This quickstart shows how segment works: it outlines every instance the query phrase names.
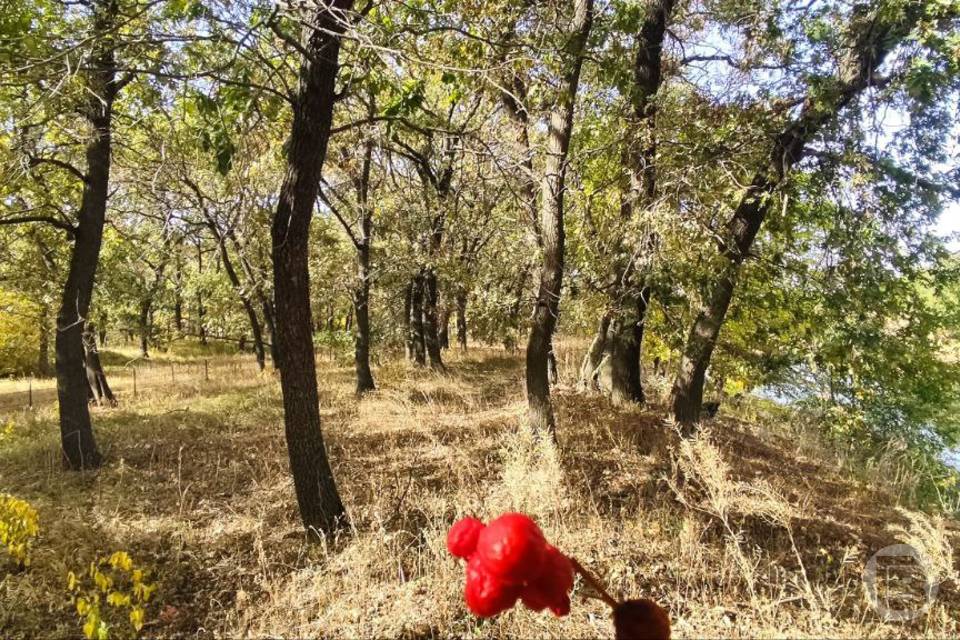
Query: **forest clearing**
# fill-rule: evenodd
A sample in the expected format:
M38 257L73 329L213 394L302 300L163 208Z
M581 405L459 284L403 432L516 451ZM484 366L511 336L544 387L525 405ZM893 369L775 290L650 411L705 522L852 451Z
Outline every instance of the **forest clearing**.
M468 637L606 637L610 627L605 604L575 596L572 614L561 619L519 610L482 623L468 614L459 595L461 570L444 549L444 536L453 519L469 512L486 518L511 509L533 514L553 539L603 577L614 593L651 596L668 606L677 637L886 637L890 635L956 636L959 595L955 582L944 583L930 612L904 626L879 620L864 597L862 564L873 551L906 538L892 526L918 531L894 505L907 499L914 482L892 456L867 467L824 445L806 425L790 422L774 408L747 405L710 421L707 455L715 451L729 466L729 476L694 476L683 490L702 499L705 491L730 492L729 519L738 534L735 543L716 514L683 504L670 486L681 451L678 437L664 421L660 396L646 409L619 409L603 398L587 398L562 381L557 390L558 414L564 425L557 447L542 451L518 426L523 418L522 362L498 349L478 348L450 359L450 373L415 372L400 360L377 368L380 389L355 403L352 368L321 360L318 369L326 382L319 402L335 471L351 513L352 529L320 548L300 536L284 447L279 387L274 376L219 374L206 381L200 373L149 389L135 400L121 394L121 407L96 410L102 446L111 463L95 475L66 475L61 471L53 406L15 414L0 444L0 478L39 510L41 529L29 571L4 579L1 626L9 636L75 636L79 628L63 576L99 555L122 549L151 571L158 587L144 634L163 637L203 631L217 636ZM957 545L958 523L926 533L928 549L944 552ZM761 501L733 504L733 498L747 495L735 485L763 478L772 492ZM560 349L560 380L574 379L583 347ZM788 530L794 536L806 576L792 550ZM771 499L786 515L771 517ZM254 371L252 357L245 356L245 371Z
M960 619L960 0L0 0L0 637L125 638L172 637L547 638L958 637Z

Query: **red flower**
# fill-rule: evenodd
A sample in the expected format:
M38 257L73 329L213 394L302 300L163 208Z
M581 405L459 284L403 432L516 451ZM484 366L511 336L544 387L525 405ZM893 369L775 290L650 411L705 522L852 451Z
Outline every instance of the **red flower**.
M519 597L522 585L508 583L488 572L477 555L473 555L468 562L466 572L465 600L471 611L481 617L490 617L496 615L513 607Z
M546 542L538 526L526 515L509 512L484 526L482 522L474 518L464 518L454 524L448 532L447 547L452 555L467 559L465 597L469 609L478 616L490 617L513 607L521 597L528 608L538 611L548 608L559 616L568 615L570 608L569 594L573 586L573 568L570 560L554 547Z
M574 573L570 560L552 545L546 544L544 564L538 576L527 584L521 595L522 600L525 606L534 611L540 611L547 607L557 616L564 616L568 614L570 609L569 592L573 589Z
M508 513L490 522L480 533L477 543L476 552L489 572L508 582L521 584L533 579L538 575L542 566L545 554L546 541L538 526L528 516L517 513Z
M464 559L468 559L475 551L477 544L477 539L484 527L483 523L478 519L470 517L466 517L458 521L450 528L447 538L447 548L450 553L456 557Z

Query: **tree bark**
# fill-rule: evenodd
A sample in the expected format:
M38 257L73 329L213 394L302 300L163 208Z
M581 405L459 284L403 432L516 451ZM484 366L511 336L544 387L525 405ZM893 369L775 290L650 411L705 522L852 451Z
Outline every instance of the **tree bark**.
M204 305L202 287L198 287L196 295L197 310L196 331L202 345L206 346L208 342L206 328L204 322L206 311ZM199 238L197 241L197 265L198 275L202 275L203 271L203 259L202 242Z
M656 193L656 165L657 147L656 124L656 97L662 83L662 47L667 25L673 12L674 0L656 0L647 9L647 15L638 32L630 98L632 112L626 127L627 146L624 155L627 176L621 192L621 219L625 225L636 219L636 213L654 207ZM622 242L616 243L610 305L607 312L612 318L606 339L601 388L607 391L615 404L644 403L641 369L642 342L646 312L651 290L646 281L643 265L653 251L654 239L648 235L639 247L630 247Z
M609 312L601 316L597 331L585 356L581 365L578 386L584 390L598 390L599 386L597 381L598 371L606 349L607 334L610 326L611 318Z
M344 525L347 517L330 465L321 427L312 330L308 260L309 254L309 231L329 139L335 101L335 85L341 40L354 0L326 0L318 5L311 25L303 28L302 43L304 53L294 105L292 128L286 151L286 169L271 230L279 364L287 446L301 519L306 530L314 538Z
M357 284L354 291L354 306L356 319L355 338L355 365L357 378L356 391L358 395L376 389L370 365L370 355L371 335L369 307L371 280L371 270L370 266L373 229L373 211L369 204L369 189L374 145L372 139L365 142L363 166L358 184L358 203L360 211L360 233L355 243L357 255Z
M548 364L552 351L552 340L558 316L563 274L565 237L563 208L567 159L580 73L593 16L593 0L573 0L574 14L564 63L565 67L547 131L546 156L541 188L540 224L543 246L543 262L540 272L540 281L526 355L526 379L529 420L534 431L548 433L555 437L555 420L550 394Z
M417 366L426 366L425 337L424 333L423 294L424 287L422 274L416 274L410 285L410 291L409 340L412 352L412 359Z
M468 299L466 291L462 288L458 288L456 295L456 318L457 340L459 346L463 351L467 351L468 345L468 330L467 309Z
M102 406L104 399L112 406L116 406L117 402L108 383L99 357L96 340L96 332L93 324L89 323L84 330L83 339L85 354L85 371L91 399L95 401L98 406Z
M207 215L207 224L215 236L224 270L246 313L251 329L255 357L260 371L264 370L266 360L262 328L254 306L239 277L234 266L226 245L226 239L211 215Z
M437 370L444 370L441 353L441 346L439 334L438 299L438 286L436 272L433 267L429 267L422 273L423 301L423 334L430 367Z
M112 33L118 10L116 0L100 0L93 4L93 50L87 72L87 99L83 112L91 127L91 136L85 145L86 169L72 253L57 319L57 330L55 342L57 382L62 449L67 464L74 470L91 469L100 466L102 459L94 439L87 400L88 385L85 373L85 355L83 343L83 330L90 305L102 241L108 192L112 151L111 131L114 100L120 88L116 80L116 66Z
M138 320L138 330L140 341L140 356L143 358L149 358L148 346L150 331L150 311L151 301L149 299L140 301L140 306Z
M732 217L728 222L720 244L715 278L690 330L672 391L673 416L687 434L693 432L702 410L703 391L707 370L734 291L741 265L748 255L773 199L773 194L804 154L807 144L852 101L865 89L874 83L876 72L890 51L910 33L925 10L923 3L912 3L897 12L885 11L882 7L862 6L855 8L848 23L850 28L845 35L846 45L835 75L829 83L815 83L818 89L807 96L798 115L790 120L774 140L766 165L757 171L742 195Z
M404 305L403 318L405 354L407 360L414 360L414 343L412 325L412 309L413 283L411 280L404 289Z

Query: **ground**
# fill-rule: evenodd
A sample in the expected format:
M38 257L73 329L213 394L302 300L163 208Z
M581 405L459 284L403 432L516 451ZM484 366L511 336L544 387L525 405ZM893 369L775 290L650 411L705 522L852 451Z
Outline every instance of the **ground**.
M670 611L676 637L957 636L960 595L950 575L956 565L957 524L908 511L910 477L881 462L868 466L824 446L815 434L783 412L752 404L724 407L696 441L681 443L663 415L663 380L650 379L651 405L623 408L576 390L573 381L582 344L571 340L561 351L561 381L557 390L558 444L533 440L525 431L522 358L493 348L449 353L447 374L416 371L399 360L387 359L375 369L379 390L356 402L349 359L318 358L323 426L339 486L351 517L351 529L324 544L306 544L301 534L287 465L278 382L273 372L259 373L249 356L158 354L149 365L138 363L138 393L133 396L131 356L121 351L104 354L120 406L93 409L94 426L107 463L98 473L70 473L61 468L52 385L40 380L34 386L34 409L25 408L25 382L0 382L0 490L29 501L39 512L40 532L26 569L0 565L0 636L77 637L82 627L66 586L68 571L81 575L95 558L125 550L158 587L147 608L144 635L410 637L613 637L607 607L578 582L571 614L562 619L517 608L493 620L479 621L462 604L463 566L444 551L445 529L464 513L487 519L507 510L523 510L536 518L551 541L602 577L615 595L654 598ZM875 550L900 541L922 548L928 572L942 579L933 605L910 622L884 621L867 601L862 569ZM119 618L110 628L112 638L132 633Z

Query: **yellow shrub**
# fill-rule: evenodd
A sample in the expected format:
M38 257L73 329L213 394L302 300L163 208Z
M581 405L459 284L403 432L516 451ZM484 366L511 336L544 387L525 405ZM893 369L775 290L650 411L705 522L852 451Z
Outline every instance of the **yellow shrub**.
M40 314L38 305L23 296L0 289L0 375L22 374L32 371L37 363L38 346L40 339L39 318Z
M67 589L82 625L83 634L87 639L106 640L112 635L123 637L135 637L146 622L146 605L157 587L149 581L149 572L136 566L127 552L118 551L109 556L102 557L90 564L86 572L69 572L67 578Z
M29 552L32 542L39 532L39 520L36 510L27 502L6 494L0 494L0 548L5 548L8 555L21 567L29 566L30 562Z

